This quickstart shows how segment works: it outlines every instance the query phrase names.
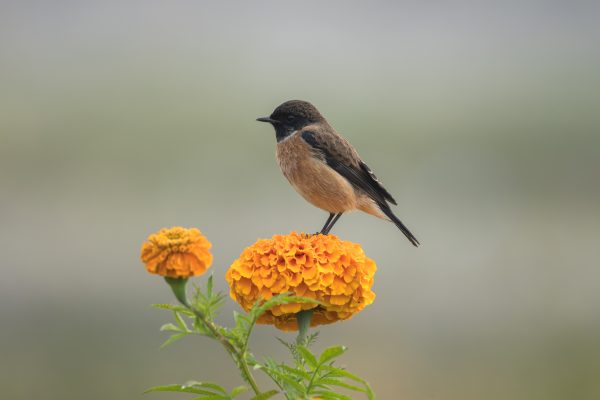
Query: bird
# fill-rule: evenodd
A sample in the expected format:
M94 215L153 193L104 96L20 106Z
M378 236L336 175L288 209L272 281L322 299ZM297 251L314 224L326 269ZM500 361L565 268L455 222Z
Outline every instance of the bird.
M420 243L416 238L392 211L389 204L397 205L396 201L384 187L371 169L361 158L353 146L332 127L315 106L304 100L290 100L281 104L267 117L259 117L257 121L268 123L274 127L276 140L276 157L283 174L298 193L311 204L329 213L327 220L319 233L327 235L342 215L347 212L359 210L394 223L416 248Z

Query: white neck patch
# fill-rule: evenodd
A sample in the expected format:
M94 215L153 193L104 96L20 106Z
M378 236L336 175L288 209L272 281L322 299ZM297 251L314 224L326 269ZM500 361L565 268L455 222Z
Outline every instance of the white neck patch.
M291 138L297 134L298 130L295 130L292 132L281 140L281 141L278 142L278 144L283 143Z

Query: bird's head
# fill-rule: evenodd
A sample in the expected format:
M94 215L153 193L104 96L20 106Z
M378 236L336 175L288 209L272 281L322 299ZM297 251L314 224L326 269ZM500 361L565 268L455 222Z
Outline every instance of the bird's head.
M275 129L277 141L280 142L292 134L296 131L301 129L308 125L325 121L324 117L320 113L311 103L299 100L290 100L277 107L269 117L265 117L257 118L257 121L271 123Z

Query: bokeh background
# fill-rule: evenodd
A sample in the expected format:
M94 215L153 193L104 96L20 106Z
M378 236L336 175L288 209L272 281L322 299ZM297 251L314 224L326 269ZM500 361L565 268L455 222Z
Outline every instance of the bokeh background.
M381 399L442 400L592 400L600 397L600 12L597 1L385 2L51 1L2 1L0 5L0 386L2 399L142 399L141 391L152 385L198 379L218 381L230 387L240 383L236 371L217 344L195 337L159 351L164 336L157 328L171 317L148 304L173 301L164 282L146 274L138 258L142 240L161 226L199 226L214 244L216 284L227 291L223 277L228 264L255 239L293 230L316 231L327 215L304 202L283 179L274 159L273 129L254 121L287 99L310 99L355 146L401 204L395 210L423 244L415 250L392 225L358 213L342 218L334 231L344 239L359 242L378 263L375 303L350 321L323 328L317 348L343 343L351 349L342 360L352 371L368 379ZM257 354L285 357L275 337L293 338L266 326L258 329L251 345ZM222 321L237 307L229 301ZM152 394L147 399L187 398Z

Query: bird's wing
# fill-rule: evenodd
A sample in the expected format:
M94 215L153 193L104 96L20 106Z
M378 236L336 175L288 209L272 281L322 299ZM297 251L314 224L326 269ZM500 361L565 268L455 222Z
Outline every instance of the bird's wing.
M338 135L328 132L317 132L309 130L304 130L301 135L302 139L314 149L318 154L322 156L327 165L333 169L349 181L352 185L366 193L376 202L384 204L388 201L395 205L397 204L395 200L387 190L382 185L372 171L360 158L355 150L345 139Z
M382 184L374 173L366 163L361 160L360 162L360 166L363 171L368 174L370 179L371 183L379 189L384 198L392 204L397 205L396 201L388 191L384 188Z

